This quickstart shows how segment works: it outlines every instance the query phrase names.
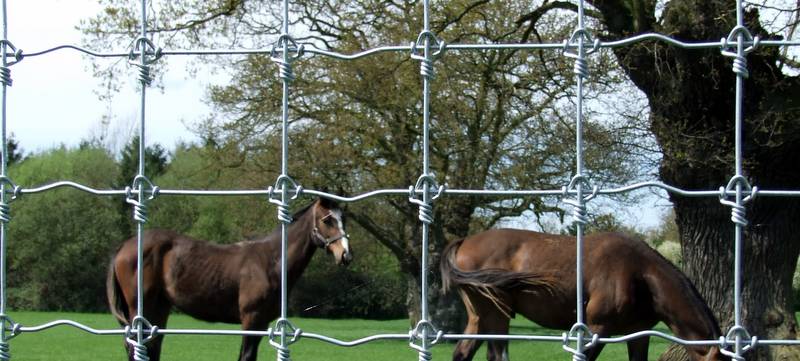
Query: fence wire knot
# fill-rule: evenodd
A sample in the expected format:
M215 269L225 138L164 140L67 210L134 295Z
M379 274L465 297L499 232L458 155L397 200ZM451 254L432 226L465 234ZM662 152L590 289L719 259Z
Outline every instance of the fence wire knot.
M726 187L719 187L719 199L721 204L729 206L732 208L731 217L732 222L743 227L747 226L748 222L745 215L746 211L745 204L755 199L758 191L758 187L752 187L744 176L738 175L731 178ZM749 194L739 202L729 200L730 197L735 197L737 185L740 190Z
M442 339L444 332L441 330L437 330L431 322L427 320L421 320L416 324L415 328L409 331L409 346L419 352L419 361L430 361L432 358L432 354L429 348L439 343ZM423 340L422 345L417 345L416 340ZM430 343L426 343L423 341L430 341Z
M291 63L301 58L304 53L304 45L300 44L298 45L295 39L290 35L282 34L274 44L270 52L270 59L277 64L279 68L278 73L280 78L287 83L296 79ZM286 52L287 56L285 58L278 53L282 50ZM288 55L288 53L293 53L293 55Z
M446 186L437 184L434 176L430 174L424 174L419 177L415 185L409 187L409 202L410 202L419 206L419 214L418 219L424 223L429 225L434 221L432 204L416 198L416 194L420 192L424 193L434 191L437 193L430 199L433 200L437 199L445 192Z
M147 349L146 344L156 337L158 336L158 327L151 325L148 320L141 316L137 316L132 320L131 324L125 327L125 331L126 343L130 345L133 349L133 356L135 361L148 361L149 357L147 353ZM148 335L140 340L138 338L139 331L140 333Z
M583 28L577 28L572 34L568 40L564 42L564 55L575 60L575 62L573 70L575 74L583 78L589 77L589 69L588 62L585 58L585 56L593 53L600 48L600 43L599 39L593 39L588 31ZM587 51L582 48L586 43L591 44L592 47ZM578 52L571 52L572 47L573 48L579 49Z
M7 203L4 199L0 201L0 222L7 223L11 221L10 205L9 203L17 199L21 193L21 188L12 182L8 177L4 176L0 176L0 186L7 187L12 190L5 192L12 194L11 198ZM0 319L2 316L0 314Z
M3 332L5 332L5 336L4 341L7 341L15 337L20 334L21 324L14 322L8 315L4 314L0 314L0 322L2 322Z
M289 203L282 199L275 198L275 191L281 191L284 189L294 188L294 195L289 199L293 200L297 199L303 192L303 187L297 184L290 176L283 174L278 177L274 186L270 186L268 189L268 199L270 203L277 205L279 221L288 224L292 222L292 216L289 207Z
M290 361L290 351L288 346L298 341L302 333L301 329L297 328L287 319L282 318L277 320L274 328L268 328L268 336L269 344L275 348L278 354L278 359L284 361ZM281 338L277 342L276 338ZM287 336L291 336L291 338L287 338Z
M593 333L589 330L588 326L582 323L575 323L567 333L562 333L562 347L564 350L573 354L573 361L584 361L588 358L584 355L584 350L592 347L598 343L599 335ZM570 340L573 339L584 341L588 340L586 336L589 336L589 343L582 345L581 347L575 348L570 347Z
M756 49L760 43L760 38L756 36L755 38L746 27L739 25L734 27L727 38L722 38L720 42L721 43L722 53L725 56L733 58L733 72L738 75L748 79L749 73L745 56ZM742 46L745 44L751 44L745 48L740 49L739 38L741 37L742 41ZM738 48L734 51L729 49L735 46Z
M562 196L565 197L572 193L578 194L577 188L580 183L582 189L591 189L591 193L587 195L581 195L581 198L577 199L564 199L563 202L572 206L573 206L573 210L572 214L575 222L577 222L582 225L588 224L590 220L589 219L586 203L598 195L599 187L590 185L585 176L578 174L573 177L568 185L562 187Z
M7 86L11 86L13 82L11 78L10 71L10 66L20 62L24 57L23 51L21 49L17 49L10 41L6 40L0 40L0 46L7 50L10 49L13 53L14 61L7 62L7 54L4 60L4 65L0 65L0 83Z
M421 60L420 73L425 79L432 80L435 76L435 69L433 63L443 54L446 49L446 43L438 38L431 31L425 30L419 34L416 41L411 43L411 59ZM423 51L420 56L420 49L429 49L432 47L437 49L431 54L427 54Z
M10 347L8 343L4 341L0 342L0 361L7 361L11 360Z
M725 355L731 357L732 360L739 361L744 361L745 359L742 354L758 346L758 340L757 336L750 336L749 332L742 326L736 325L729 330L726 336L720 336L719 341L720 352ZM730 346L734 346L735 350L739 350L742 352L736 351L730 351L726 348Z
M163 55L160 47L157 48L151 40L145 37L140 37L134 40L133 46L128 55L129 59L129 64L139 68L139 81L145 86L149 86L154 79L150 73L150 65L157 61ZM142 58L142 53L145 56ZM140 61L134 61L138 59Z
M125 187L126 197L126 202L134 206L134 220L140 223L146 223L148 220L147 213L148 213L146 201L152 200L158 195L160 188L156 186L145 176L141 175L137 175L134 179L131 186ZM141 202L134 196L139 194L147 196Z

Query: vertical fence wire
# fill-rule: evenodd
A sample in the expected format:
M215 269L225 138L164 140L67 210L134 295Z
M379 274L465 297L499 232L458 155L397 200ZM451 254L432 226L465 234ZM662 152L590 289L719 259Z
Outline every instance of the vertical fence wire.
M750 337L742 321L741 301L743 252L743 235L747 222L745 215L745 204L755 196L757 190L751 187L744 175L743 166L743 149L742 140L744 111L743 107L744 95L744 81L750 76L747 67L746 55L758 45L758 39L754 38L745 26L744 19L744 5L742 0L736 0L736 24L730 35L723 42L723 55L733 57L733 71L736 75L734 128L735 146L735 163L734 174L726 188L721 190L720 199L723 204L732 207L732 215L731 219L735 226L734 231L735 254L734 263L734 323L725 339L734 339L734 351L721 350L736 361L744 360L743 354L756 343L754 339L748 347L742 342ZM724 49L735 41L735 53ZM733 203L727 200L730 190L735 192ZM744 197L745 191L749 192L750 196ZM750 47L746 47L746 42L751 43Z
M587 360L584 351L588 346L584 341L584 337L592 334L585 324L583 282L584 271L582 266L583 252L583 239L584 227L588 221L585 202L590 198L584 196L586 181L583 174L583 134L584 82L588 75L586 43L589 38L585 29L584 0L578 0L577 25L572 35L565 45L565 55L574 59L574 72L576 79L576 107L575 126L576 136L575 140L576 152L575 175L565 189L565 196L567 191L574 186L576 196L575 200L568 200L564 202L573 206L573 221L577 224L576 245L576 321L568 335L577 337L575 348L569 347L567 335L564 336L564 349L573 354L573 360ZM571 47L575 47L576 52L571 54Z
M8 39L7 6L6 0L2 0L2 27L3 37L0 46L0 50L2 57L2 92L1 108L2 126L0 134L2 145L2 154L0 154L0 176L4 180L0 185L0 361L8 361L11 357L8 342L8 337L6 329L10 320L6 314L6 301L7 297L6 290L6 271L7 228L10 218L6 190L8 151L6 132L7 116L7 90L10 85L10 73L8 61L7 45Z
M281 148L281 173L276 182L275 188L280 189L281 197L279 201L269 200L278 205L278 218L281 223L281 255L280 276L281 280L280 297L280 316L275 325L275 330L279 331L279 342L269 341L277 350L277 361L290 361L289 345L297 339L298 332L288 320L288 261L287 257L288 249L288 229L292 220L289 210L290 197L288 188L290 184L296 185L288 174L289 142L289 108L290 84L294 77L291 62L296 59L289 53L293 50L297 52L296 57L300 57L302 49L297 46L289 32L289 0L282 0L282 32L275 46L281 46L281 54L277 56L273 47L272 59L278 64L280 76L282 83ZM294 330L294 337L289 338L289 330ZM299 191L295 191L295 197L299 195Z
M144 314L144 271L143 256L145 225L147 221L147 206L148 198L146 191L151 191L154 197L155 191L145 174L146 124L146 104L147 88L151 81L149 64L155 60L151 51L155 51L152 42L147 39L147 0L141 0L140 33L133 46L130 57L131 64L138 68L140 86L139 127L138 132L139 144L138 153L139 161L136 175L132 183L132 189L137 191L136 200L132 199L132 194L128 194L128 202L133 205L133 217L137 224L137 296L136 301L137 313L130 326L135 334L135 339L129 340L133 353L134 361L145 361L149 360L146 343L155 336L152 327ZM137 55L139 63L134 62ZM144 335L147 330L148 336ZM146 186L151 188L146 190Z
M432 357L430 349L438 340L442 333L435 328L430 319L428 286L429 258L430 226L433 221L432 201L439 196L431 194L431 189L435 187L436 181L430 169L430 112L431 82L435 76L434 61L443 53L445 43L437 39L430 29L430 4L429 0L423 0L423 28L416 41L412 45L411 57L420 61L420 73L422 77L423 128L422 151L422 174L415 185L410 188L409 200L413 204L418 205L421 224L420 281L420 319L415 328L411 332L411 347L418 351L418 360L423 361L429 361ZM416 190L421 190L422 196L421 200L416 199ZM422 46L422 55L417 55L417 49ZM415 345L415 338L419 338L420 344ZM435 334L438 339L430 340ZM439 46L435 51L434 46Z

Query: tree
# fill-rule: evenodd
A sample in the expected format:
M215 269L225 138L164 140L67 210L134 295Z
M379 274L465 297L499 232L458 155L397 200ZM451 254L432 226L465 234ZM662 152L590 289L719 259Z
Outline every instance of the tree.
M574 159L572 121L573 114L571 68L558 53L543 51L494 50L447 55L435 62L438 75L432 90L433 125L431 143L431 166L439 183L461 189L553 189L568 183ZM290 173L301 185L317 189L328 186L340 194L355 194L381 188L405 188L415 183L421 172L421 83L418 63L405 54L388 53L348 63L324 57L305 58L295 63L296 81L292 83ZM253 55L232 64L226 60L221 66L233 67L231 85L211 87L211 101L225 118L206 123L220 149L229 151L219 159L229 166L247 168L254 186L264 187L264 179L275 179L279 172L280 141L278 137L281 91L280 80L273 76L277 67L267 56ZM415 40L421 29L421 3L374 1L354 3L347 1L305 1L293 3L292 13L307 30L299 39L325 49L348 52ZM232 1L198 6L193 2L179 1L159 9L153 28L170 46L183 47L241 44L243 32L258 36L248 37L247 45L268 48L276 38L257 35L278 33L275 4ZM572 29L553 17L541 19L541 27L532 31L506 15L524 13L530 8L527 2L455 1L434 5L432 31L449 42L518 42L563 38ZM367 200L347 207L352 219L395 256L400 270L408 276L408 304L412 319L418 319L421 235L417 208L403 196ZM500 220L530 211L538 215L561 211L556 200L525 196L501 200L484 197L447 197L436 200L430 264L435 265L445 242L494 225ZM636 164L630 148L637 129L628 122L621 126L596 113L588 112L586 163L597 186L625 183L636 173L627 170ZM107 48L129 39L137 20L121 1L109 0L103 13L83 24L87 35ZM437 326L455 331L450 309L459 303L438 293L438 273L430 271L432 308ZM622 73L611 71L608 77L588 88L587 98L599 101L622 80ZM597 59L597 66L606 69L612 59L607 53Z
M43 310L102 311L107 309L105 295L105 275L109 260L108 256L124 236L117 227L123 216L117 211L114 199L62 188L39 194L26 195L12 204L13 218L8 231L9 263L8 289L10 306L16 309ZM107 189L118 170L114 161L103 149L68 149L61 147L44 153L31 155L24 162L11 166L10 171L18 185L37 186L61 180L71 180L94 188Z
M618 61L633 83L647 96L650 108L650 127L664 153L658 174L664 182L685 189L715 189L726 184L733 174L735 76L731 71L731 60L721 55L719 49L686 50L660 43L642 43L613 49ZM800 200L763 197L748 206L744 251L743 323L751 334L773 339L795 339L797 325L792 307L791 279L800 248L797 238ZM750 76L745 82L744 159L745 173L750 183L764 189L795 189L800 175L794 158L800 148L797 96L800 86L799 78L781 71L797 64L777 47L761 47L747 57ZM718 317L724 330L732 325L733 301L733 227L729 208L710 198L689 198L671 195L681 240L684 269ZM686 41L708 41L727 36L736 24L735 2L724 0L671 0L662 7L655 0L590 0L604 29L597 36L617 39L648 32L658 32ZM748 360L779 359L798 359L798 349L760 347L746 356ZM759 5L753 5L745 13L747 28L763 39L778 39L781 33L769 32L759 20ZM663 359L675 359L670 351Z
M7 140L7 148L8 152L7 165L12 165L20 162L24 160L25 158L23 151L24 151L20 146L18 141L15 139L13 133Z

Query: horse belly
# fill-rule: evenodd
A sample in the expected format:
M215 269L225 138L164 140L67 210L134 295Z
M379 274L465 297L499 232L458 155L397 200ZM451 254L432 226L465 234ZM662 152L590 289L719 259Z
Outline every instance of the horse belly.
M576 317L574 299L570 300L566 300L550 295L546 291L532 290L519 290L515 296L515 301L513 307L514 311L519 314L543 327L554 329L568 329L574 324Z
M205 321L212 322L237 323L241 323L238 310L236 297L230 297L228 292L220 292L216 294L183 294L173 299L172 301L176 309L194 318Z

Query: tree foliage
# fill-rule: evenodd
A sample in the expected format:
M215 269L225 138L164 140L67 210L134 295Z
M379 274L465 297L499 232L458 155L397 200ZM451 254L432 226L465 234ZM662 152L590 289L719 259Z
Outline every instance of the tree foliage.
M9 272L8 279L9 305L16 309L89 311L103 311L107 309L105 298L105 275L110 255L123 236L118 226L123 216L118 212L114 199L90 195L71 189L58 189L43 193L26 196L12 203L13 219L9 226L8 237ZM22 185L40 185L60 180L72 180L92 187L108 189L118 170L116 163L104 150L95 148L71 149L61 147L39 154L35 154L10 169L15 181Z

